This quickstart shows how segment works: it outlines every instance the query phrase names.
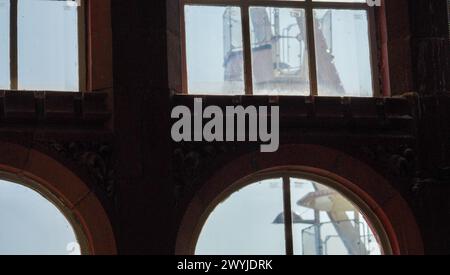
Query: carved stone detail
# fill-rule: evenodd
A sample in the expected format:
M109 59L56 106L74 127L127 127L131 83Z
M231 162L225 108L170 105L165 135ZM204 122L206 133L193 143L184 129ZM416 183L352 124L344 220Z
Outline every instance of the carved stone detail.
M202 175L203 175L212 168L217 159L226 154L231 152L236 151L236 146L232 144L220 143L178 143L174 145L173 158L173 175L175 186L175 192L176 200L178 201L186 190L191 190L197 186Z
M70 161L84 169L93 180L97 186L101 188L101 190L105 192L108 197L112 197L115 193L114 172L112 161L112 154L113 152L111 144L104 142L82 141L59 142L53 141L55 142L48 142L47 147L58 154L62 158Z
M361 150L365 158L366 158L375 163L379 168L384 169L387 173L396 177L403 178L412 178L415 176L417 165L416 156L414 151L410 145L405 144L397 145L393 145L377 144L372 146L368 145L362 147Z

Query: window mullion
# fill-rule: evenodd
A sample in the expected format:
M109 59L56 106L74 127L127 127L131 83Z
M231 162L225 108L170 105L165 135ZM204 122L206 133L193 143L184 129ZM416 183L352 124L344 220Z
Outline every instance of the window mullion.
M244 72L245 92L246 95L252 95L253 93L252 68L251 44L250 30L249 9L249 5L247 1L242 1L241 10L243 41Z
M186 34L185 13L185 0L181 0L180 2L180 6L179 7L181 16L180 19L180 26L181 48L181 60L182 68L181 72L182 76L181 83L181 92L184 94L188 94L188 90L187 65L187 56L186 43L187 45L186 38Z
M85 2L80 0L80 4L77 8L78 40L78 76L79 84L78 91L82 92L86 91L86 81L87 71L86 62L86 46L87 44L85 39L86 35L85 27L86 29Z
M317 74L316 63L315 39L314 32L314 18L313 11L312 0L306 0L306 22L307 34L308 50L309 54L308 58L309 64L310 88L310 95L317 96L318 94Z
M293 239L292 216L291 204L290 183L290 178L286 176L283 176L282 181L283 179L283 192L284 214L285 236L286 255L293 255Z
M10 39L9 37L10 45L10 90L18 90L18 33L17 35L18 29L18 0L10 0Z
M390 91L383 91L385 94L382 93L380 89L381 83L379 68L379 55L377 45L377 32L376 28L375 19L374 9L369 9L367 6L366 9L368 20L368 25L369 47L370 60L372 83L372 87L373 91L372 95L377 97L382 96L386 96L390 94Z

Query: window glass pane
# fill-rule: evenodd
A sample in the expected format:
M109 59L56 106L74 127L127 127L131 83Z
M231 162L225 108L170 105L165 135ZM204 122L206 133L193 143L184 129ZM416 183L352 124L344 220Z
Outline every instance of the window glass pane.
M307 47L305 20L305 12L303 9L281 8L259 7L250 7L250 14L253 72L253 86L254 94L287 95L308 95L310 90L309 83L308 52Z
M196 254L253 254L257 255L264 254L285 254L285 242L284 223L280 223L277 219L283 212L283 200L282 183L281 179L275 179L273 180L266 180L249 185L234 193L215 208L208 218L202 230L196 246Z
M10 61L9 44L9 34L10 22L9 24L10 16L10 9L9 0L0 0L0 89L10 89L10 67L9 69L10 64L9 59Z
M0 180L0 255L31 255L56 254L60 255L75 254L80 254L79 249L72 250L68 250L77 240L73 228L63 214L49 201L37 192L24 186L6 181Z
M78 66L78 32L77 7L73 5L69 5L67 1L38 0L20 0L18 3L18 63L19 89L28 90L48 90L79 91Z
M357 96L368 97L373 95L372 81L371 62L368 27L368 19L366 10L346 10L316 9L314 12L314 23L318 85L318 89L319 95L330 96Z
M381 248L377 238L368 223L355 205L338 192L326 186L312 181L295 178L291 178L291 206L293 213L293 228L294 254L301 255L381 255Z
M186 48L187 73L188 81L188 92L191 94L244 94L244 81L241 18L241 13L240 8L234 7L200 6L193 6L185 5Z

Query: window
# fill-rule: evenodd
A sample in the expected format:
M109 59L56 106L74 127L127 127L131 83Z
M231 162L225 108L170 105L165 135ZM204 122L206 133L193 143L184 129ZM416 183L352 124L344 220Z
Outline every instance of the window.
M30 188L4 180L0 180L0 255L73 255L79 255L81 252L75 231L72 225L62 212L52 202L42 195Z
M372 45L374 41L373 23L373 9L363 0L271 0L267 1L255 0L183 0L184 39L183 54L184 59L183 92L191 94L232 95L308 95L331 96L356 96L367 97L376 95L375 70L373 64L376 59Z
M82 31L84 22L82 1L38 0L0 0L0 89L23 90L79 91L84 89L85 84L83 75L84 65L84 48L80 42L84 35Z
M385 249L381 244L383 233L382 229L378 228L359 207L340 192L326 185L294 175L266 178L248 185L233 193L218 205L210 214L200 233L196 246L195 254L237 254L274 255L278 254L299 255L376 255L387 253L389 248ZM284 215L290 211L291 215Z

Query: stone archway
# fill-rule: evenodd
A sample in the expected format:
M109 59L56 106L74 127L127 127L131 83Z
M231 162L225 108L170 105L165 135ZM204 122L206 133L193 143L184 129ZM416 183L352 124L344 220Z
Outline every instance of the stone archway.
M114 233L107 215L102 205L95 195L80 178L67 168L52 158L36 150L12 143L0 142L0 176L4 179L19 183L27 186L40 192L55 204L60 206L62 212L71 219L71 223L76 223L74 228L80 230L79 234L83 237L85 245L84 251L88 254L117 254Z
M247 181L247 179L256 177L260 174L282 171L291 171L309 174L329 180L338 184L340 189L345 189L363 202L381 223L388 239L392 254L423 254L423 246L420 232L410 208L402 197L392 186L388 181L364 163L340 151L317 145L287 145L281 147L278 152L271 154L254 153L245 155L227 164L213 175L200 189L189 203L182 219L177 238L176 249L176 254L193 254L196 241L201 229L209 214L219 202L233 190Z

